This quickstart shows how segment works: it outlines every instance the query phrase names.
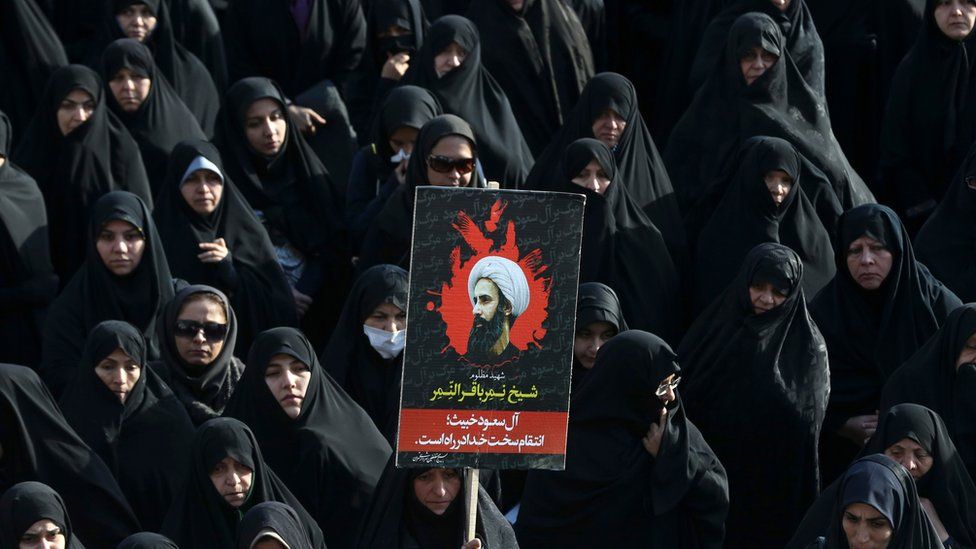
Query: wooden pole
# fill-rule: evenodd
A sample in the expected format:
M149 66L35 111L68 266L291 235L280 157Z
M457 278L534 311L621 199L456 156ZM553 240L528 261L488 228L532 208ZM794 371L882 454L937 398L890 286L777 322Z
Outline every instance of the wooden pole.
M475 468L465 468L465 492L466 496L465 507L466 512L465 529L465 543L472 541L475 537L479 488L479 469Z

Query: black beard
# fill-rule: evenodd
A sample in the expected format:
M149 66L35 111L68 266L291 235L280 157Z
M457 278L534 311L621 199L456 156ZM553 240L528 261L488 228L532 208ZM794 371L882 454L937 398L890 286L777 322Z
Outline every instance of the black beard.
M507 317L499 311L498 310L491 320L485 320L479 316L475 316L473 324L469 335L468 346L468 354L472 354L478 356L488 356L493 346L497 343L503 332L504 323L507 322Z

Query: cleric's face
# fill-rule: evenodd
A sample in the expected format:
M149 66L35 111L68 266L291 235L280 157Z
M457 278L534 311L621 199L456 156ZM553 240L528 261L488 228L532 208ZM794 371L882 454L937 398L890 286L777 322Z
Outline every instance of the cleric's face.
M488 321L492 320L498 308L499 302L499 291L497 286L490 279L482 278L475 283L473 300L474 302L473 315L480 318L484 321Z

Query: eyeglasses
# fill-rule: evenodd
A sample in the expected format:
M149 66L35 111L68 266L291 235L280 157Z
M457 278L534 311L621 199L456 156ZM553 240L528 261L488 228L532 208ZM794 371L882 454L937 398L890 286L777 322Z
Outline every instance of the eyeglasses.
M475 162L475 158L461 158L455 159L448 157L436 155L431 155L427 157L428 166L435 171L441 173L448 173L455 169L462 175L469 173L474 170Z
M663 381L656 390L655 395L659 398L663 397L670 391L675 391L680 383L681 379L680 377L675 377L670 383Z
M191 339L202 331L205 339L208 341L218 341L222 340L226 337L228 330L228 325L213 322L201 323L196 321L182 320L177 320L175 326L175 336Z

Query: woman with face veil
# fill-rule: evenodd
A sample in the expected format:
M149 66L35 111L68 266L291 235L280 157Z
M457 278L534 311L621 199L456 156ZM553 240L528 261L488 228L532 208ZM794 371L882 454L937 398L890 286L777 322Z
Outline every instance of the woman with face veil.
M148 205L153 205L150 186L137 144L121 122L107 107L102 83L95 71L79 65L71 65L57 70L50 79L31 122L12 157L13 161L36 180L43 195L49 221L52 259L62 285L67 283L84 261L87 229L92 207L99 197L113 190L127 190L138 196Z
M616 336L604 346L589 377L573 396L568 435L566 471L529 471L516 527L521 548L561 547L638 546L654 548L694 547L722 548L729 501L725 470L695 426L687 419L676 389L680 374L675 355L664 341L650 333L633 330Z
M827 404L829 377L826 345L807 310L803 286L804 268L798 255L787 247L776 243L763 243L748 252L733 283L699 316L686 335L678 352L682 366L683 401L689 417L694 421L728 472L730 504L725 547L780 547L789 539L806 510L819 492L818 439ZM750 404L742 407L742 395L748 391ZM763 452L763 460L754 459L757 451Z
M323 369L306 337L293 328L275 328L258 335L248 357L248 366L225 412L225 416L239 419L250 426L263 449L268 462L320 526L330 547L351 547L355 533L351 526L359 523L390 453L390 447L368 416Z
M103 196L94 206L88 231L87 260L52 305L46 320L44 343L39 371L55 395L59 396L76 375L87 336L96 325L105 320L123 320L135 326L146 338L149 359L159 358L161 343L156 336L156 324L160 311L173 298L175 287L155 225L145 204L135 195L120 190Z

